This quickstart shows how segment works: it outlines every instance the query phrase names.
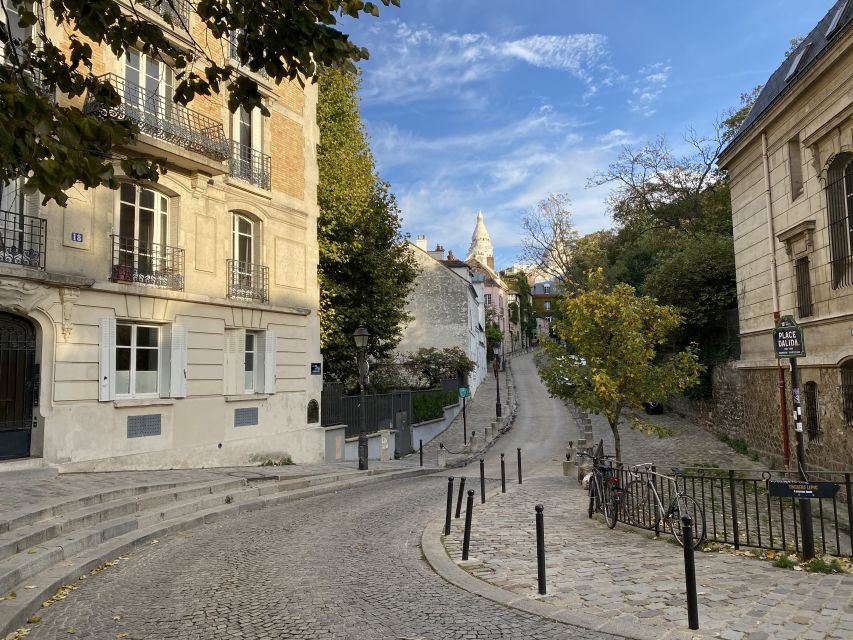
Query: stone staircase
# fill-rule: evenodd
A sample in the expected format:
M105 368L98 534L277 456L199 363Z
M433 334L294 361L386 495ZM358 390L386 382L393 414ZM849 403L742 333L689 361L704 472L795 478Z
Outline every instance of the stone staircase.
M0 639L16 629L63 585L73 583L93 569L157 538L183 531L221 519L303 498L379 482L394 480L431 473L434 469L417 468L400 470L372 470L364 472L349 469L303 476L269 474L250 477L228 477L200 482L175 482L132 486L80 496L47 506L3 514L0 518Z

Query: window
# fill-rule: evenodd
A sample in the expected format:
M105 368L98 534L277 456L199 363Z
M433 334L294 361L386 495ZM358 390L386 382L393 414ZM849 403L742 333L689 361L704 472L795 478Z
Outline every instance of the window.
M263 393L271 394L275 392L276 342L275 331L260 331L241 329L231 329L226 331L225 340L225 394L232 395Z
M797 308L799 317L804 318L812 315L812 306L810 276L809 260L808 257L801 257L795 263L796 290L797 298Z
M816 440L820 434L820 423L817 384L812 381L804 383L803 393L805 422L806 430L810 440Z
M833 17L832 21L829 25L825 34L825 37L828 38L836 31L840 24L841 18L845 11L850 1L845 1L837 10Z
M186 328L182 325L159 325L118 321L114 318L105 318L100 321L99 400L104 401L127 398L186 397Z
M543 286L543 290L545 295L550 295L551 284L544 284Z
M788 142L789 169L791 192L791 200L794 200L803 193L803 180L802 163L799 136Z
M120 267L131 267L136 271L147 274L162 270L162 265L158 264L163 258L169 237L169 198L155 191L124 182L119 189L119 209L116 224L116 240L117 262Z
M833 289L853 285L853 271L851 261L851 248L853 237L853 226L850 219L853 208L853 155L846 153L841 153L833 160L827 172L826 196L829 222L829 230L832 282Z
M173 96L173 79L172 70L164 63L148 55L135 50L130 49L125 52L124 63L124 84L123 91L124 105L132 119L140 119L139 112L145 115L144 121L151 119L170 118L174 109Z
M486 305L491 305L492 303L492 295L490 294L485 294L484 297L484 301Z
M805 55L812 45L808 42L803 44L801 49L795 56L784 79L785 82L787 82L796 75L800 64Z
M545 301L544 304L544 308L546 311L550 311L551 309L551 302L549 301Z
M853 359L842 364L840 368L841 378L841 384L840 388L842 397L842 405L845 420L848 426L853 425Z
M21 46L26 40L35 36L32 27L22 27L19 23L18 9L10 2L0 2L0 25L7 26L6 18L8 15L9 35L12 42L18 52L22 52ZM5 60L4 43L0 42L0 64ZM35 10L40 12L41 7L33 7Z

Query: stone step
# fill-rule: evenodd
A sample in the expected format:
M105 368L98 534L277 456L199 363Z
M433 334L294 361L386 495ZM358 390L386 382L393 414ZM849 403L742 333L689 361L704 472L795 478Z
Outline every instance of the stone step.
M73 510L69 510L73 504L81 505L92 502L92 496L84 497L64 503L62 513L45 517L30 524L20 525L0 536L0 561L37 545L44 544L64 533L91 526L101 522L136 513L161 505L201 495L226 491L245 485L245 480L237 478L229 478L222 480L218 480L186 485L176 488L172 485L157 491L138 491L143 487L136 487L137 491L132 488L98 494L105 501ZM47 513L46 508L32 513Z
M29 616L38 611L42 602L53 595L60 586L77 582L79 578L97 567L158 538L230 517L304 498L348 489L364 485L402 479L432 473L437 469L417 467L412 469L331 474L313 477L312 481L293 489L294 480L276 480L275 484L291 483L291 488L259 495L260 487L249 487L237 491L207 496L197 496L161 510L147 510L135 516L119 518L57 538L57 546L39 550L26 564L28 572L17 573L18 582L0 589L0 596L15 591L16 598L0 600L0 639L23 625ZM191 502L197 508L182 512ZM273 484L266 482L262 485L265 490ZM321 481L339 475L337 480Z

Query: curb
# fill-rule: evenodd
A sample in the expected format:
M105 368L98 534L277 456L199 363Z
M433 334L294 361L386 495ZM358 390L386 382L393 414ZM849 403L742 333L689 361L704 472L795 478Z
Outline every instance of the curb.
M392 480L432 474L440 470L430 467L379 472L371 470L367 475L347 479L336 485L332 483L306 487L234 504L226 504L186 515L167 522L132 531L65 563L61 562L46 569L41 575L41 580L48 580L45 585L18 595L17 599L0 601L0 639L26 625L26 620L41 609L41 603L52 597L62 585L78 583L81 576L85 576L94 569L123 555L139 548L155 539L196 528L202 525L215 523L230 515L234 516L284 504L305 498L334 493L368 484L376 484ZM36 581L39 576L33 576L32 581Z
M523 596L476 578L460 567L448 556L441 540L444 524L443 517L431 520L424 530L421 537L421 548L426 561L436 574L449 583L463 590L508 607L552 621L588 630L611 634L631 640L692 640L703 637L700 633L687 630L666 630L661 628L610 621L604 621L594 616L576 612L572 609L559 607L549 604L535 596ZM492 496L500 492L492 492Z

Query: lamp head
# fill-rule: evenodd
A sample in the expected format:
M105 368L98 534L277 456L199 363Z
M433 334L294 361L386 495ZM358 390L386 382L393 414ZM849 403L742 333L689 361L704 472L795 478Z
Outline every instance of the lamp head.
M367 348L368 342L370 335L368 330L363 326L359 326L355 331L353 335L354 341L356 346L359 350L363 350Z

